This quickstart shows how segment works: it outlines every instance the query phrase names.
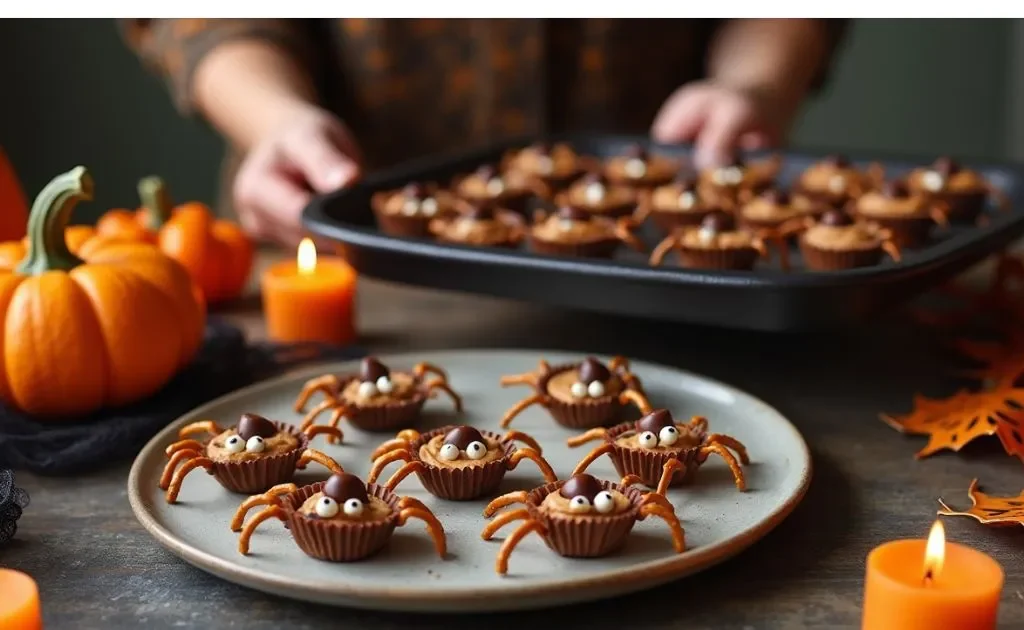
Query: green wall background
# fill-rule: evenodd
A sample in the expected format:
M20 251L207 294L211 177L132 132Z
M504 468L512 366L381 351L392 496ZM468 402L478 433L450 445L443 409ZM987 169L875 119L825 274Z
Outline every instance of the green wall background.
M0 97L0 143L9 154L30 195L39 189L52 175L79 163L91 167L97 182L97 202L81 209L77 219L89 220L103 208L135 205L134 184L140 176L158 172L167 178L176 197L213 201L222 149L219 139L200 121L183 119L176 113L160 81L147 73L125 48L111 20L0 20ZM1011 54L1015 25L1013 20L859 20L854 23L829 89L807 108L792 138L793 145L929 155L948 152L965 158L1003 158L1008 154Z

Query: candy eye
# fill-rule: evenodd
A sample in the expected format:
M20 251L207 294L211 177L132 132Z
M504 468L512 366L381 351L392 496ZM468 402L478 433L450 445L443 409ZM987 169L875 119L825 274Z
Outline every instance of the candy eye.
M486 185L486 189L489 195L496 196L501 194L504 192L505 188L504 182L499 178L496 177L488 181Z
M233 435L225 441L225 450L232 454L241 452L245 447L245 441L238 435Z
M339 510L339 506L335 500L327 496L323 496L315 503L315 511L317 515L323 518L331 518L337 515Z
M359 499L352 498L345 501L343 509L346 515L355 517L362 515L364 509L364 505Z
M377 387L374 382L366 381L360 383L358 391L360 397L365 398L370 398L374 396L378 393Z
M607 491L602 491L595 496L593 504L597 512L604 514L611 512L615 506L615 502L611 493Z
M482 458L486 455L487 451L486 445L479 441L472 441L466 448L466 453L469 458L473 460L478 460Z
M257 436L252 436L246 443L245 450L250 453L259 453L265 451L265 443L264 438Z
M675 426L666 426L660 430L658 438L661 445L666 445L666 446L675 444L679 438L679 433Z
M649 430L639 434L638 441L641 447L649 449L657 448L658 442L658 436Z
M585 513L590 511L591 507L590 501L584 496L574 496L569 503L569 511L577 513Z
M404 202L402 206L402 212L407 216L413 216L420 210L420 205L418 201L414 199L409 199Z
M386 376L382 376L377 379L375 386L377 391L383 394L390 394L393 390L393 385L390 379Z
M599 381L593 381L587 386L587 391L592 398L597 398L601 397L605 395L605 388L603 384Z
M428 198L423 200L420 206L420 210L424 215L429 217L435 215L437 211L438 207L437 201L432 198Z
M572 384L570 390L572 395L576 398L582 398L586 396L588 392L588 387L584 383L580 382L576 382Z
M443 444L439 451L439 458L444 461L453 461L459 458L459 448L454 444Z

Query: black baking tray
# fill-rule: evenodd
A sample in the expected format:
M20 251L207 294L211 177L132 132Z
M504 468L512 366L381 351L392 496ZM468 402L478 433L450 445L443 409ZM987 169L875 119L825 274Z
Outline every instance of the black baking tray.
M363 275L412 285L496 296L591 311L730 328L776 332L828 330L855 326L948 279L995 252L1003 250L1024 233L1022 169L1008 164L968 164L981 172L1011 200L1008 212L986 207L984 226L936 228L934 242L925 249L905 251L902 263L885 262L875 267L829 272L802 271L797 249L792 249L793 268L788 272L768 263L749 271L710 271L674 267L670 258L663 267L649 267L644 255L624 249L612 261L541 256L527 251L442 244L431 240L393 237L377 230L369 201L374 192L397 188L412 180L445 182L486 162L497 162L506 151L530 144L526 138L452 156L418 161L370 175L352 187L315 199L304 211L303 222L313 233L339 242L346 259ZM618 135L560 135L548 139L567 142L579 152L599 157L612 156L636 141L667 155L688 157L690 147L658 145L643 137ZM825 152L786 152L778 183L785 186ZM933 159L889 158L849 155L854 164L881 163L892 177ZM649 246L658 240L654 232L639 232Z

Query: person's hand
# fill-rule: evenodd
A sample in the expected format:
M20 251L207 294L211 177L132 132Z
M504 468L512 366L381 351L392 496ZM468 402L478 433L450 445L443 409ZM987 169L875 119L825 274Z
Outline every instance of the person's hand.
M748 90L735 88L709 81L701 81L682 86L666 100L655 119L651 133L656 141L664 143L694 142L694 164L701 169L722 165L739 149L752 150L777 147L782 141L799 104L799 99L786 99L767 90Z
M286 122L255 142L240 166L232 189L234 206L243 227L252 237L291 246L297 245L303 235L300 222L300 214L314 194L330 193L349 184L359 176L359 151L345 125L329 112L312 106L302 106L285 118Z

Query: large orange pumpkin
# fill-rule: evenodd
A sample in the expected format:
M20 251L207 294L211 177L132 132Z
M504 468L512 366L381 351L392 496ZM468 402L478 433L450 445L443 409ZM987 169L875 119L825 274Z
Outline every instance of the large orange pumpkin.
M213 303L238 297L244 288L252 267L253 259L253 243L235 223L215 218L207 206L193 201L173 208L165 183L158 177L147 177L139 182L139 191L142 207L136 211L117 209L107 212L95 226L99 235L156 243L164 253L181 263L198 283L208 302Z
M84 167L78 167L53 179L38 195L29 215L27 251L22 240L0 244L0 359L0 399L38 418L72 418L106 407L131 403L155 393L195 356L202 341L205 312L192 280L183 268L151 245L90 236L88 229L64 232L70 213L78 201L92 199L92 178Z
M16 174L12 166L1 148L0 151L0 240L13 240L24 237L28 211L26 199Z

